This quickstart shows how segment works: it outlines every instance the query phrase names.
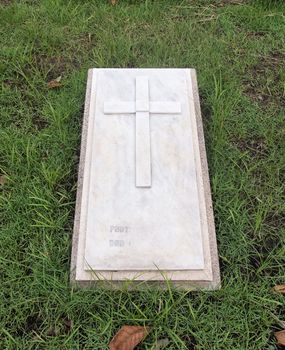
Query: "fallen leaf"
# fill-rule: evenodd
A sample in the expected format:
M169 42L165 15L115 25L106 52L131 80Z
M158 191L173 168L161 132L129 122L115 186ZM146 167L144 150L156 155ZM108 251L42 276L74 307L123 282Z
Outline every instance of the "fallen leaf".
M6 183L7 179L5 175L0 175L0 185L4 185Z
M281 345L285 346L285 328L284 330L276 332L274 334L277 340L277 342L280 346Z
M280 284L282 285L278 285L274 286L273 290L276 292L283 294L285 294L285 284Z
M110 0L110 1L113 6L116 5L116 4L118 0Z
M111 341L109 345L109 350L132 350L145 338L149 331L149 327L137 326L131 326L125 325L118 331Z
M61 76L60 76L55 79L48 82L48 84L47 84L49 89L51 89L58 88L62 86L61 80Z

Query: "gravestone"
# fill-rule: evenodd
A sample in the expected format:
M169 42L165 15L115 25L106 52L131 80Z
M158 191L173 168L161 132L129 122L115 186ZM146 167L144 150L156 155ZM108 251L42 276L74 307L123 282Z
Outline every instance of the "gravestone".
M150 284L166 285L165 280L169 278L176 286L189 289L194 288L217 288L220 282L217 250L209 181L195 69L89 69L88 76L80 159L71 267L71 282L77 285L106 284L112 286L121 286L125 281L132 280L134 286L144 281Z

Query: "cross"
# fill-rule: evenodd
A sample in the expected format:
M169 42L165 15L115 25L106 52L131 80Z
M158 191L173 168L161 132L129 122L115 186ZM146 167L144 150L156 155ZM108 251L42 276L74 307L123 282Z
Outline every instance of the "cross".
M174 114L181 113L181 106L179 102L155 101L149 101L149 84L148 77L144 76L138 76L136 79L136 97L135 101L119 102L121 101L108 101L104 103L104 113L108 115L115 114L126 114L135 113L135 145L136 167L136 187L151 187L151 155L150 132L150 113L155 114Z

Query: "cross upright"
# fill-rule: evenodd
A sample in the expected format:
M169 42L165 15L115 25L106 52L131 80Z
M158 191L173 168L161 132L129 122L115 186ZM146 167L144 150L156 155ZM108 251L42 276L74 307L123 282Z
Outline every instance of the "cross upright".
M154 114L176 114L181 113L181 106L179 102L157 101L149 101L149 84L148 77L144 76L138 76L136 79L136 100L134 101L121 102L115 101L108 101L104 103L104 113L108 115L115 114L126 114L135 113L135 141L136 169L136 187L151 187L151 154L150 131L150 113Z

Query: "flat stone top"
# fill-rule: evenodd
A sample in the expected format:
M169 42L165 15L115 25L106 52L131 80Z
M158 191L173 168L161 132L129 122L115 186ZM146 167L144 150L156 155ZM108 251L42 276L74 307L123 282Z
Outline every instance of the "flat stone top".
M88 132L83 185L88 193L87 200L83 202L81 210L85 221L85 270L190 270L200 270L204 268L204 255L200 209L197 175L197 161L200 161L195 142L197 135L193 92L190 71L186 69L93 69Z

